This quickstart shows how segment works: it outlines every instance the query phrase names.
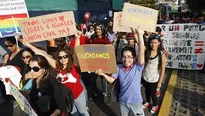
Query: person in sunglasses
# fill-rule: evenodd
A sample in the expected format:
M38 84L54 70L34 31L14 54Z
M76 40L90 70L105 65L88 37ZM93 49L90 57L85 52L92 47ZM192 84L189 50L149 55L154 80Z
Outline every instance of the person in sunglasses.
M94 26L92 25L89 26L89 30L88 33L87 31L85 35L90 39L93 34L95 33L94 28Z
M10 65L19 67L21 71L21 75L25 75L22 73L24 72L22 71L26 69L26 64L24 62L21 58L22 51L22 47L19 43L17 47L17 42L19 41L16 41L15 37L7 37L5 38L4 39L4 46L8 49L9 53L8 52L9 56L5 65ZM15 111L13 105L14 105L14 101L15 101L13 97L9 95L6 95L5 90L4 84L3 86L1 82L0 85L0 94L1 92L4 97L3 98L4 102L5 100L6 105L4 104L0 104L0 109L4 109L5 107L6 110L4 115L7 116L13 116L13 111ZM4 108L2 108L3 106Z
M143 104L144 109L148 108L150 105L150 99L152 99L153 103L152 110L151 108L151 113L153 114L157 112L159 108L158 106L158 102L157 97L161 96L160 95L160 89L162 85L163 78L164 78L166 62L166 54L162 51L161 44L161 40L159 36L158 35L154 35L149 38L148 45L146 48L145 55L145 67L143 71L143 80L142 82L145 89L146 100L144 100L144 106Z
M73 52L72 48L64 48L60 49L57 53L58 56L56 60L51 57L45 52L37 48L29 43L25 42L24 42L22 38L19 38L20 41L24 43L24 45L25 45L30 48L37 54L44 56L48 61L51 66L55 69L57 73L57 77L55 78L61 78L61 83L65 85L66 87L70 88L73 93L74 97L74 102L73 109L71 113L74 116L89 116L89 114L86 108L86 98L84 90L82 85L80 82L80 69L76 60L78 59L73 58Z
M32 107L37 114L39 116L62 116L60 115L64 112L66 105L64 101L63 94L63 92L61 88L61 83L57 82L59 81L52 76L54 75L50 75L50 68L49 64L47 60L44 56L38 55L34 55L29 61L29 65L28 69L31 76L30 78L33 79L32 88L31 88L29 96L30 96L30 102Z

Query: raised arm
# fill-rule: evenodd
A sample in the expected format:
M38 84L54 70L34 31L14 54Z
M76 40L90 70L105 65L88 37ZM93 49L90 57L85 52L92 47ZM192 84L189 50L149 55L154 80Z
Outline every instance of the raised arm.
M56 68L56 60L54 59L49 55L48 55L46 51L41 50L37 48L31 44L23 40L23 37L22 39L19 35L18 40L24 44L26 46L35 52L35 54L41 55L45 57L48 61L50 65L54 68Z
M139 52L138 56L136 56L138 59L138 61L141 65L144 64L144 57L145 49L143 37L143 31L140 31L138 27L137 29L135 28L136 29L131 28L131 29L134 34L135 41L136 41L140 42L138 44L139 48Z

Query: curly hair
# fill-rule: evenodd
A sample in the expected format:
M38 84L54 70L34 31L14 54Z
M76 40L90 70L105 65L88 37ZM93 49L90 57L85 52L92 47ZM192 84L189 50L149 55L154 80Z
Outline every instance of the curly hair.
M68 61L66 69L66 72L71 72L73 61L73 56L72 58L73 52L74 52L72 48L68 47L67 48L63 48L59 50L58 50L57 54L58 56L60 52L65 52L68 56ZM56 64L56 69L59 74L63 69L63 66L61 62L60 61L59 57L57 57Z

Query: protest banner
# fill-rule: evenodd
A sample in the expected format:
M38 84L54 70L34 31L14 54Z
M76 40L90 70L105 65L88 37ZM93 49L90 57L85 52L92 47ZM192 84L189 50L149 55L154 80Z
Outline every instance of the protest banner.
M18 21L24 19L28 18L29 17L26 5L24 0L1 0L0 3L0 38L11 36L12 36L16 35L14 34L20 32L20 29Z
M120 32L131 32L131 31L130 27L128 27L120 25L121 23L122 12L114 12L114 18L113 22L114 20L113 25L113 31Z
M12 83L11 85L11 81L9 84L11 89L11 92L13 96L19 105L22 111L23 111L29 115L30 116L37 116L37 115L32 108L29 103L27 99L18 91L17 87L15 87Z
M80 66L80 68L82 72L86 72L91 71L89 72L94 72L98 69L102 69L104 73L117 73L117 67L115 58L114 47L111 45L105 45L94 44L90 45L86 45L76 46L75 49L76 55L77 55Z
M47 40L53 39L66 36L73 35L76 33L76 26L73 11L68 11L70 12L65 12L52 14L40 16L23 20L19 21L20 26L23 36L24 39L28 42L35 42Z
M140 27L141 30L147 30L145 31L155 32L157 22L158 12L158 11L153 9L137 5L135 5L128 3L124 3L124 7L123 9L121 21L121 25L128 27L132 27L135 28Z
M199 70L203 68L205 59L205 49L205 25L189 24L164 24L160 25L157 26L160 26L164 35L164 37L162 37L163 41L163 45L165 46L166 52L167 50L169 54L167 58L167 63L166 67L169 68L183 69L192 70Z

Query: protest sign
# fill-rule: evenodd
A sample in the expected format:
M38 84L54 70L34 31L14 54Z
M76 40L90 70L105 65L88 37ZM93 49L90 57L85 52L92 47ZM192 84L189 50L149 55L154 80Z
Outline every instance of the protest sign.
M28 101L18 90L12 83L11 85L11 81L9 84L11 89L11 92L14 98L15 98L21 109L23 111L29 115L30 116L37 116L37 115L34 111L30 105Z
M102 69L104 73L117 73L117 67L115 58L114 47L111 45L105 45L93 44L91 45L86 45L76 46L75 49L76 55L77 55L80 66L82 72L86 72L91 71L89 72L94 72L98 69Z
M29 18L27 8L24 0L0 0L0 38L1 38L9 36L14 36L16 32L17 33L20 32L20 29L18 21L24 19Z
M17 68L11 65L5 65L7 66L0 67L0 80L3 81L5 87L6 93L6 94L10 94L10 87L8 81L8 79L12 81L13 84L17 87L19 87L19 84L22 76Z
M20 26L23 36L24 39L28 42L35 42L47 40L63 37L75 34L76 32L76 26L73 11L68 11L70 12L65 12L52 14L40 16L19 21Z
M121 21L121 25L128 27L132 27L135 28L140 27L141 30L147 30L145 31L155 32L157 22L158 12L158 11L153 9L137 5L135 5L128 3L124 3L124 7L123 9Z
M121 23L122 12L114 12L114 18L113 22L114 20L113 25L113 31L120 32L131 32L131 29L128 27L120 25Z
M189 24L172 24L166 25L168 24L164 24L160 25L157 26L160 26L164 35L164 37L162 37L164 46L165 46L166 52L167 50L169 54L167 58L167 63L166 67L169 68L183 69L194 70L198 70L202 69L204 64L205 58L205 37L205 25Z

